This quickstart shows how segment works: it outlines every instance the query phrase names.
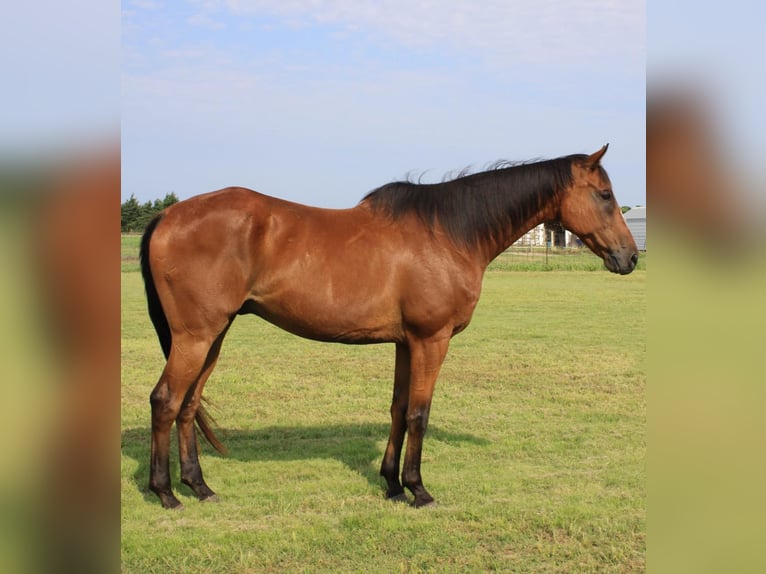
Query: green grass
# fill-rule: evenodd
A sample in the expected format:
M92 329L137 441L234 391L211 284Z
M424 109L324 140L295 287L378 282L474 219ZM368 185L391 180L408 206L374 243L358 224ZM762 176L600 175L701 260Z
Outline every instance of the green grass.
M547 251L543 248L511 247L495 259L490 265L489 270L516 271L603 271L605 268L602 260L586 248L554 248ZM646 270L646 252L640 254L637 270Z
M139 251L141 236L140 234L121 234L121 268L122 272L131 271L139 271Z
M645 570L645 270L622 278L606 272L487 272L483 295L470 328L453 341L437 385L423 457L423 480L439 505L420 510L386 501L378 470L387 438L394 357L393 345L358 347L317 343L296 338L252 316L238 318L230 330L217 367L205 389L230 456L222 458L205 445L201 459L207 481L222 499L218 504L200 504L179 481L177 455L173 451L172 470L175 491L186 507L182 512L166 511L147 489L150 428L148 396L164 362L146 312L140 273L128 270L122 274L122 568L124 572L572 572L639 572Z

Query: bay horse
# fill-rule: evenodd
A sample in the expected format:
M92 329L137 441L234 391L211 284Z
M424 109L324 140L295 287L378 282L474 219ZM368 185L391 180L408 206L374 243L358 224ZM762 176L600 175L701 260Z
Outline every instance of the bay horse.
M237 315L254 314L291 333L313 340L351 344L394 343L396 351L390 434L380 471L387 484L386 498L406 501L405 487L413 494L415 508L435 501L423 486L420 469L422 446L435 384L451 338L467 327L479 299L484 272L490 262L526 232L542 222L557 221L578 236L614 273L628 274L635 268L639 254L600 162L609 144L590 155L578 154L526 164L498 164L495 168L436 184L389 183L367 194L356 207L340 210L311 207L271 197L237 186L197 196L168 207L149 223L141 241L140 254L149 312L167 362L150 396L152 432L149 487L167 509L182 507L172 490L169 469L170 429L176 422L182 480L202 502L218 498L205 482L198 458L195 422L206 439L220 452L225 451L200 403L204 386L217 361L225 335ZM405 432L408 436L400 482L399 471Z

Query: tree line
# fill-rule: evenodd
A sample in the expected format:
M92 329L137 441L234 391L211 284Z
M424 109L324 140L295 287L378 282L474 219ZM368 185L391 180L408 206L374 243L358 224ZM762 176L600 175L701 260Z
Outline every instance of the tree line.
M179 201L175 193L169 192L162 200L158 199L140 204L133 194L125 202L121 204L121 232L141 232L155 215L165 208Z

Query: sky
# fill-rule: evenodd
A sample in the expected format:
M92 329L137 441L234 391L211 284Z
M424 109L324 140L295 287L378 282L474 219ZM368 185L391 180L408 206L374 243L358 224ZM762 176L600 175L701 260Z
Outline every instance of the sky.
M595 151L607 142L611 145L603 161L621 205L645 205L645 3L636 0L514 1L481 2L389 0L190 0L183 1L125 0L122 5L121 88L122 196L145 202L173 192L181 199L231 185L241 185L271 195L322 207L352 207L369 191L390 181L414 177L430 183L467 167L477 171L498 160L527 161Z

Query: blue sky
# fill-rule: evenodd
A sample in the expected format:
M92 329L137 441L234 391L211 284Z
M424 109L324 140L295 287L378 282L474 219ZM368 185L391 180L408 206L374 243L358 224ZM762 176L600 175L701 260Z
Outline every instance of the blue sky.
M295 201L329 207L352 206L368 191L389 181L424 172L423 181L439 181L448 172L470 166L477 170L498 159L525 160L594 151L608 141L611 147L604 161L621 204L645 205L645 3L634 1L506 1L473 3L400 0L190 0L186 1L124 0L122 7L122 91L123 199L133 194L142 202L173 192L182 198L230 185L240 185Z

